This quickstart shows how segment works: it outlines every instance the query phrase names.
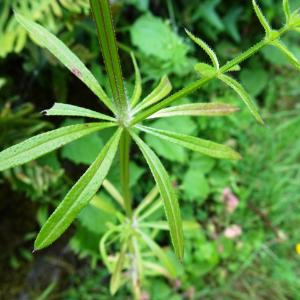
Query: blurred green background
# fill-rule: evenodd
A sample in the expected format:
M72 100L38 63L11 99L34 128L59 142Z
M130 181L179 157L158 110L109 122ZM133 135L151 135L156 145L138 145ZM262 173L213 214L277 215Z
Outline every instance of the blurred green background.
M215 81L179 103L220 101L240 105L241 111L232 116L219 118L175 118L153 121L154 127L175 129L179 132L207 138L235 147L243 155L243 160L238 162L221 161L190 153L183 149L146 135L146 141L162 158L177 187L183 218L200 223L200 230L186 233L186 253L184 263L178 266L180 277L171 283L163 278L147 278L141 300L178 300L182 299L229 300L233 299L248 300L300 300L300 104L300 76L276 49L266 48L259 54L244 63L237 77L256 100L267 125L263 128L255 122L231 90ZM102 263L98 250L98 241L106 230L105 224L113 221L110 216L91 206L87 207L60 240L46 250L32 254L33 241L39 229L69 188L93 160L105 141L105 137L94 134L71 144L56 152L26 165L0 174L0 300L25 299L99 300L112 299L131 299L129 291L124 289L113 297L108 294L109 276ZM0 0L0 150L35 134L60 125L75 122L69 119L43 117L39 112L59 101L104 111L98 100L48 52L38 47L13 18L13 8L42 24L58 36L86 63L103 86L109 89L100 53L94 24L90 15L88 0ZM183 28L188 29L208 42L216 51L223 63L263 38L263 31L253 12L251 1L239 0L112 0L120 52L128 93L133 89L134 79L129 51L134 51L142 72L145 95L166 73L177 91L197 77L192 67L196 59L206 61L207 57L188 40ZM138 151L133 148L131 167L131 186L137 204L154 183ZM259 2L275 28L283 24L281 0L265 0ZM290 34L284 40L300 60L299 35ZM109 173L109 179L118 187L118 165ZM161 235L160 244L168 247L169 243L167 235ZM293 9L300 6L300 0L290 0ZM101 195L109 200L109 196L100 191Z

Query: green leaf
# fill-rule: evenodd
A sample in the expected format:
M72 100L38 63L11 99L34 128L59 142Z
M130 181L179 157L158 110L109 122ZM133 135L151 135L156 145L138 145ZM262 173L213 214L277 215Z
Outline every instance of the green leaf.
M219 103L196 103L194 104L187 104L170 107L163 109L152 115L147 119L160 118L179 116L222 116L231 114L239 110L239 108L229 104Z
M199 38L198 38L192 34L192 33L187 30L185 30L188 35L190 38L191 39L205 51L210 58L213 65L216 70L220 69L219 68L219 62L217 57L215 53L204 41Z
M146 234L139 230L138 232L140 236L147 245L158 259L159 259L162 265L166 268L169 273L170 277L175 278L177 273L175 267L172 262L164 251L149 237Z
M55 103L53 107L42 112L46 115L49 116L63 116L84 117L97 119L111 121L115 121L115 119L111 117L101 113L88 109L73 105L61 103Z
M121 66L119 57L118 50L112 16L110 5L110 2L107 0L90 0L91 8L96 25L98 35L98 39L100 44L109 81L111 89L113 96L113 101L116 109L120 118L126 118L127 112L127 97L126 97L124 84Z
M44 133L33 137L28 139L23 142L9 148L1 152L0 153L0 171L26 163L63 146L84 136L103 129L109 127L116 126L112 123L88 123L86 124L82 124L70 126L65 127Z
M226 75L222 75L224 74L220 75L219 74L218 78L233 89L241 98L248 108L251 113L259 123L264 124L264 122L259 114L257 109L250 96L245 90L241 84L239 83L234 79Z
M134 5L135 7L141 11L147 11L149 6L149 0L125 0L126 4L130 5Z
M157 154L162 157L173 162L186 163L188 159L188 155L187 150L179 146L172 144L164 140L159 139L149 134L145 134L145 140L150 147L154 149ZM183 116L179 118L177 117L161 118L152 123L151 126L152 127L160 129L169 130L171 127L173 131L187 135L191 135L196 134L197 130L196 124L192 118L187 116Z
M234 160L241 159L241 156L235 151L229 147L219 144L206 140L191 136L181 134L169 131L161 130L149 127L138 125L136 128L160 138L187 148L193 151L198 152L202 154L217 158L228 159L232 159Z
M289 4L289 0L283 0L283 10L285 15L286 21L286 23L289 23L291 17L291 13Z
M147 195L140 203L137 208L136 208L134 212L135 216L137 216L155 200L159 193L157 186L155 186Z
M172 86L167 76L164 76L161 80L158 86L134 109L134 114L156 103L161 100L165 97L171 92L172 88Z
M240 65L234 65L234 66L230 68L227 72L236 72L241 70L241 69Z
M238 23L242 16L243 8L242 6L233 6L228 12L226 16L224 17L223 21L225 25L226 29L228 33L235 41L235 42L240 43L241 39L241 35L240 35Z
M98 135L100 134L96 132L92 134L84 137L79 140L75 141L72 143L65 146L61 151L61 157L69 160L76 164L83 164L90 165L98 154L104 145L102 138ZM63 122L63 126L76 124L77 123L81 123L85 122L81 119L68 119Z
M203 63L199 63L194 66L194 67L197 73L198 72L200 76L205 77L213 77L217 75L217 72L215 68L210 65Z
M38 235L35 242L35 251L46 247L55 241L69 226L78 214L90 201L99 189L109 170L116 153L122 130L123 129L119 129L104 147L94 162L72 188L44 225Z
M299 70L300 70L300 64L298 60L295 56L287 47L284 43L279 40L278 40L271 42L271 45L276 47L277 48L287 57L291 64Z
M78 215L77 219L80 223L86 229L90 232L95 234L99 236L103 235L107 230L106 223L115 223L116 219L115 214L112 214L111 211L105 210L104 202L108 209L109 203L103 200L99 197L96 194L91 201ZM93 205L97 202L97 206ZM100 202L103 201L103 203Z
M257 96L263 91L268 84L269 82L269 77L267 72L262 68L252 68L248 69L244 69L240 74L240 79L242 84L252 96L256 97Z
M123 208L124 208L124 200L122 196L119 192L111 182L107 180L104 180L103 182L103 186L110 196Z
M59 60L77 77L83 82L87 85L92 92L99 97L99 98L105 105L111 109L111 104L110 100L103 90L99 83L93 75L73 52L60 40L46 29L40 25L26 18L19 13L15 13L16 18L20 24L24 27L41 46L46 48Z
M90 202L90 205L94 207L111 216L116 217L118 216L118 212L116 208L101 194L102 195L98 195L96 194L92 199ZM102 184L104 185L107 180L104 180Z
M185 175L183 181L183 188L186 200L195 201L198 205L202 204L204 200L206 200L207 196L209 195L210 189L208 182L204 175L199 168L195 168L191 167Z
M150 228L155 229L164 230L168 231L169 229L168 223L164 221L158 221L154 222L151 222L139 223L139 226L142 228ZM183 230L186 231L190 231L199 229L199 225L197 222L193 221L183 221Z
M165 169L159 159L149 146L142 141L137 135L131 132L133 138L139 147L145 158L149 166L160 192L164 205L166 215L168 223L169 223L171 239L175 252L179 259L182 259L184 250L183 241L183 232L180 211L177 198L171 182L169 177Z
M252 5L253 3L254 10L259 20L265 31L267 35L270 35L272 33L272 29L269 24L262 12L260 8L257 4L255 0L252 0Z
M134 55L131 51L131 57L133 62L135 73L135 84L133 94L130 101L131 102L131 106L133 107L139 102L142 92L142 84L140 71Z
M187 47L179 36L173 32L170 26L160 18L154 16L150 14L145 14L138 18L137 21L130 27L131 38L133 45L137 46L141 52L148 56L156 57L160 60L165 61L172 61L179 58L184 58L187 52Z
M124 266L125 260L126 257L125 257L128 245L127 241L124 241L120 252L111 278L110 285L110 291L113 296L117 291L119 288L121 284L121 280L122 270Z
M144 211L143 211L141 215L138 219L140 223L143 220L148 218L152 215L158 210L162 208L164 204L161 198L160 198L157 200L149 207Z

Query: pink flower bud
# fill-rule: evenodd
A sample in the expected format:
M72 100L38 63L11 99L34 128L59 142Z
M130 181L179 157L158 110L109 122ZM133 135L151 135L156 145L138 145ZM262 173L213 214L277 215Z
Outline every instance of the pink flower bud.
M223 200L226 206L226 211L230 214L232 214L236 209L239 203L239 199L233 194L230 188L225 188L223 191Z
M241 236L242 232L242 228L238 225L232 225L228 227L227 227L224 232L224 236L229 239L234 239L240 236Z

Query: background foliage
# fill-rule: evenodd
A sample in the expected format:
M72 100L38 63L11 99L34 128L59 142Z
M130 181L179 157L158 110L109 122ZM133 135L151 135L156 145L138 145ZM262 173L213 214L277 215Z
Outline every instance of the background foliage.
M300 147L299 136L299 104L300 82L298 73L291 68L283 56L272 48L267 48L259 55L249 60L238 78L256 99L268 126L262 127L255 123L244 108L233 116L221 118L175 118L153 121L152 126L200 136L233 146L241 153L244 159L238 162L219 161L191 153L146 134L147 143L163 158L177 188L184 219L198 221L201 229L186 234L186 255L184 265L177 265L181 275L174 282L159 278L148 279L142 299L269 299L299 299L299 254L296 247L299 242ZM0 259L1 280L0 299L104 299L112 299L108 291L108 275L102 266L98 248L99 239L107 229L106 225L117 221L91 204L79 216L76 223L64 236L63 240L43 252L32 255L32 240L46 218L86 167L95 157L110 135L108 129L105 137L95 134L67 146L62 150L31 163L0 175L1 254ZM63 123L73 124L74 120L51 119L43 118L38 112L52 106L54 101L64 102L68 99L74 104L92 108L96 102L93 96L49 54L37 46L17 24L11 10L16 8L56 33L92 70L103 86L109 86L103 74L94 25L89 15L88 0L68 1L3 1L0 5L0 148L4 148L36 133ZM133 49L141 67L145 96L164 74L169 75L175 88L179 89L196 77L192 66L197 58L207 59L187 38L184 27L193 32L208 42L215 50L224 63L260 39L263 33L249 2L212 0L170 1L124 0L114 1L114 15L116 23L128 93L133 89L133 71L128 51ZM218 82L213 82L189 98L181 99L180 103L219 101L238 105L239 101L233 93ZM131 165L131 185L134 189L137 204L154 183L145 172L146 167L137 150L133 154L134 161ZM260 3L275 28L282 25L281 1L269 0ZM300 50L298 37L290 34L285 41L300 59ZM109 174L109 180L118 186L119 170L115 166ZM160 234L160 245L168 246L167 235ZM113 299L131 298L123 291ZM290 2L294 8L300 6L300 1L296 0ZM104 190L98 196L110 199ZM155 215L152 221L157 221L161 216Z

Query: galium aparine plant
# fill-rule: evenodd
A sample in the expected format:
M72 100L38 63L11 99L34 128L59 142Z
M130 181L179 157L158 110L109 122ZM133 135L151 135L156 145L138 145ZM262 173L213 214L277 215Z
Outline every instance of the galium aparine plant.
M91 120L88 123L64 127L40 134L0 152L0 171L19 166L44 155L89 134L109 128L115 128L114 133L90 166L67 194L43 226L34 243L34 250L43 249L57 240L70 225L82 209L90 202L117 217L120 225L112 225L100 241L99 247L104 262L112 274L110 288L113 295L125 282L131 282L135 298L139 298L141 279L149 272L166 276L171 278L176 276L176 269L170 259L145 229L151 228L169 230L172 243L176 256L182 261L184 256L184 246L183 229L189 229L190 225L182 221L177 197L168 174L159 158L141 137L141 133L147 133L196 152L216 158L238 160L241 156L229 147L197 137L180 134L170 131L157 129L147 125L148 119L187 116L221 116L231 114L239 110L234 106L224 103L198 103L170 106L177 100L197 90L212 80L219 80L234 90L248 108L250 112L259 123L264 123L253 101L241 84L236 81L229 73L240 70L240 64L266 46L271 45L279 49L296 68L300 69L300 62L281 40L282 36L291 31L300 31L300 16L298 11L291 12L288 0L283 0L283 9L285 16L285 25L276 31L269 24L255 0L252 3L256 14L265 31L264 38L246 51L221 66L215 52L202 40L186 30L187 35L205 52L210 60L210 64L200 62L195 65L195 70L199 75L199 79L171 95L172 86L167 76L163 77L157 87L146 97L142 98L142 90L141 77L135 56L131 53L135 74L135 85L130 100L126 95L110 7L109 0L89 0L98 33L98 37L113 97L108 96L94 76L71 50L61 41L43 27L16 12L15 16L17 20L30 34L39 45L47 49L96 95L101 102L111 111L110 115L69 104L55 103L53 107L45 111L46 116L62 116L83 117ZM156 184L154 188L136 208L132 207L132 192L129 187L129 164L132 141L138 146L148 165ZM109 182L105 179L118 152L120 156L121 193ZM112 206L97 202L94 197L102 185L109 192L119 205L119 210ZM154 224L147 222L147 218L163 206L167 221ZM158 260L159 264L147 261L143 254L146 245ZM107 252L108 244L116 244L119 250L115 256L109 256Z

